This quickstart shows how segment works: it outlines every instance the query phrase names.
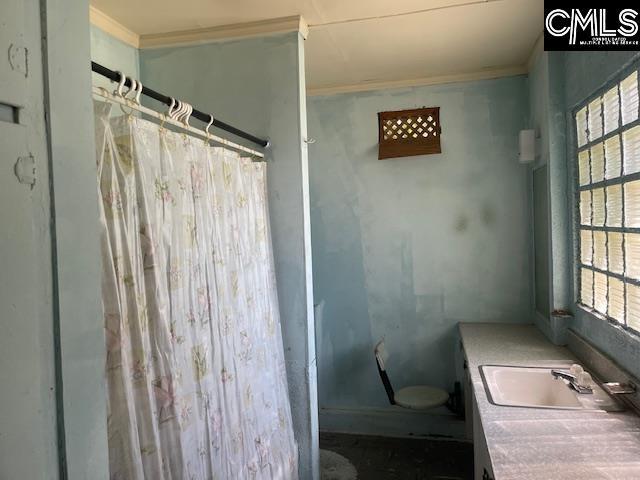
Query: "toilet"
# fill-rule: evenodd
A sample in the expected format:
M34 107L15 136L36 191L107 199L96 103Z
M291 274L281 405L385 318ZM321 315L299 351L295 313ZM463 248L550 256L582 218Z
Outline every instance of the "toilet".
M425 410L439 407L447 404L450 396L448 392L436 387L425 385L416 385L404 387L395 393L386 371L386 366L388 361L389 355L385 347L384 339L381 339L376 345L374 350L378 371L388 397L390 404L406 408L416 410Z

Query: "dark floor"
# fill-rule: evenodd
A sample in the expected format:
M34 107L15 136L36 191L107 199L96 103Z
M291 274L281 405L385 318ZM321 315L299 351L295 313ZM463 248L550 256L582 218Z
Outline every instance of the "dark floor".
M472 443L446 440L393 438L329 433L320 433L320 448L333 451L349 459L358 471L358 480L473 480L473 448Z

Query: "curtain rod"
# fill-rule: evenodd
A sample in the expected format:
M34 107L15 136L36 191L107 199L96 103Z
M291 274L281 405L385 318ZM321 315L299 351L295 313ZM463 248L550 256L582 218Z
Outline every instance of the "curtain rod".
M188 132L192 135L206 139L207 143L213 142L224 147L248 154L256 161L264 161L264 154L260 151L241 145L214 134L209 134L202 130L172 118L168 118L163 114L134 102L133 100L124 98L114 93L109 92L106 88L94 86L92 88L92 93L109 101L136 110L156 119L159 125L170 124Z
M269 141L257 137L214 118L212 125L232 134L250 141L263 147L268 147ZM121 78L121 74L93 61L92 60L91 65L92 71L109 79L114 82L119 82ZM144 85L142 89L142 94L154 99L168 106L171 106L171 97L159 93ZM206 124L208 124L212 116L194 108L191 116L200 120ZM131 80L127 77L124 84L127 88L131 86Z

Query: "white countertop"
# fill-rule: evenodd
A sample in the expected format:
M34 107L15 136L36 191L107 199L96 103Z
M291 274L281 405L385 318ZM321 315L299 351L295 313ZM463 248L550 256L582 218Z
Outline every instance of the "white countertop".
M631 412L614 412L541 409L499 406L489 403L479 369L482 364L528 365L552 364L556 361L564 362L575 358L568 349L552 345L534 325L495 324L491 323L460 323L459 328L490 456L495 480L593 480L597 479L640 480L640 417Z

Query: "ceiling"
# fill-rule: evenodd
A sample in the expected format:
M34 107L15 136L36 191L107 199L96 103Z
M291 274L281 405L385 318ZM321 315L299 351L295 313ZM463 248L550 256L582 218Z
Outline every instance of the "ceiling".
M490 75L516 73L523 68L543 27L543 0L196 0L91 0L91 5L137 34L144 35L244 23L302 14L311 29L305 45L308 89L315 90L361 89L373 84L398 83L428 83L442 79L486 74Z

